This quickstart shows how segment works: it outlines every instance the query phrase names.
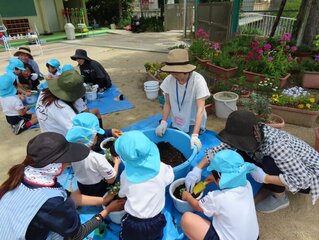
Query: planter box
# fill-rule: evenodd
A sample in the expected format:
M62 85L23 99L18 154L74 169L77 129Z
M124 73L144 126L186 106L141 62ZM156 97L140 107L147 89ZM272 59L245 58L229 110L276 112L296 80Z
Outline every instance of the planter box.
M272 111L272 113L276 114L284 118L285 122L291 124L303 126L308 127L312 127L314 124L319 114L319 111L302 110L302 109L293 108L281 106L271 105Z
M315 138L315 150L319 152L319 128L314 128Z
M236 75L238 67L230 68L226 69L216 65L210 62L207 62L207 65L208 69L214 73L215 73L216 76L216 80L227 80L232 77Z
M266 123L266 125L267 125L274 128L280 129L284 127L285 126L285 122L283 118L281 116L271 113L270 116L272 123Z
M266 75L265 74L261 74L252 72L245 70L243 70L244 76L245 74L246 81L254 83L254 82L258 82L263 81L266 79ZM282 88L286 85L288 78L292 75L289 73L284 77L280 78L280 82L279 87Z
M205 68L207 67L207 63L211 61L207 59L202 59L198 57L196 57L196 59L198 63L199 64Z
M305 88L314 88L319 89L319 72L307 71L303 71L302 87L303 86Z

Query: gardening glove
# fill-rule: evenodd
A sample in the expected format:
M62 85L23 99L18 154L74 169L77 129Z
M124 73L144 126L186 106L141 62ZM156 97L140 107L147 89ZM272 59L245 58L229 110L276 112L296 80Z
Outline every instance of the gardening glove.
M167 121L163 120L161 120L160 125L156 128L155 132L157 136L161 137L165 134L167 127L168 123L167 125Z
M191 193L196 183L200 181L201 179L201 177L202 169L196 167L186 175L185 182L185 186L187 190L187 191Z
M31 73L30 77L32 81L34 81L38 79L38 74L34 73Z
M200 139L198 138L198 134L192 134L190 141L191 145L191 149L193 149L196 144L197 147L197 152L199 152L202 146Z
M266 175L267 175L263 170L263 169L257 166L256 167L256 168L250 171L250 173L255 181L259 183L264 183Z

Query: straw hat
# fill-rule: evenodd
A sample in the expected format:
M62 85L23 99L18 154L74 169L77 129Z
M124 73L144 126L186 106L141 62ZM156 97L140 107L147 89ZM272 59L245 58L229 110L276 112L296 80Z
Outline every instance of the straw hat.
M166 62L164 67L161 68L162 71L167 72L186 73L188 73L194 71L196 68L197 67L189 63L189 58L188 51L184 49L173 49L168 53Z
M31 50L29 46L24 45L24 46L19 47L18 51L14 53L14 56L19 56L20 53L24 53L28 55L30 59L33 59L33 56L31 54Z

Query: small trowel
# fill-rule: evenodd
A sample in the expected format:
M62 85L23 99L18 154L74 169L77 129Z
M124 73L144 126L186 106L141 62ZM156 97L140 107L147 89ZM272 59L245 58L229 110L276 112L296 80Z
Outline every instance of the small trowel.
M195 185L193 189L193 193L196 195L202 192L205 188L208 183L209 182L204 181L204 182L201 181L199 182Z

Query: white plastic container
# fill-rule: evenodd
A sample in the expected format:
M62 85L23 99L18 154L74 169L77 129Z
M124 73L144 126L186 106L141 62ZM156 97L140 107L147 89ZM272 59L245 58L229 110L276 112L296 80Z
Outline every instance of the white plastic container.
M71 23L66 23L64 27L66 34L67 39L70 40L74 40L75 38L75 28L73 24Z
M152 90L159 89L159 82L157 81L147 81L145 82L144 83L144 90Z
M177 187L185 183L185 178L181 178L176 180L172 183L171 184L169 188L169 193L173 201L174 207L181 213L187 212L185 211L193 212L195 211L188 202L182 200L175 197L173 193ZM198 200L202 198L203 194L203 191L196 199Z
M147 99L152 100L157 99L158 95L158 93L159 89L155 90L145 90L146 95Z
M215 101L215 110L216 116L223 119L227 119L230 113L237 110L237 101L239 97L237 93L227 91L223 91L214 94L213 97Z
M87 91L85 95L87 100L89 101L93 101L97 99L97 91L90 91L92 92Z

